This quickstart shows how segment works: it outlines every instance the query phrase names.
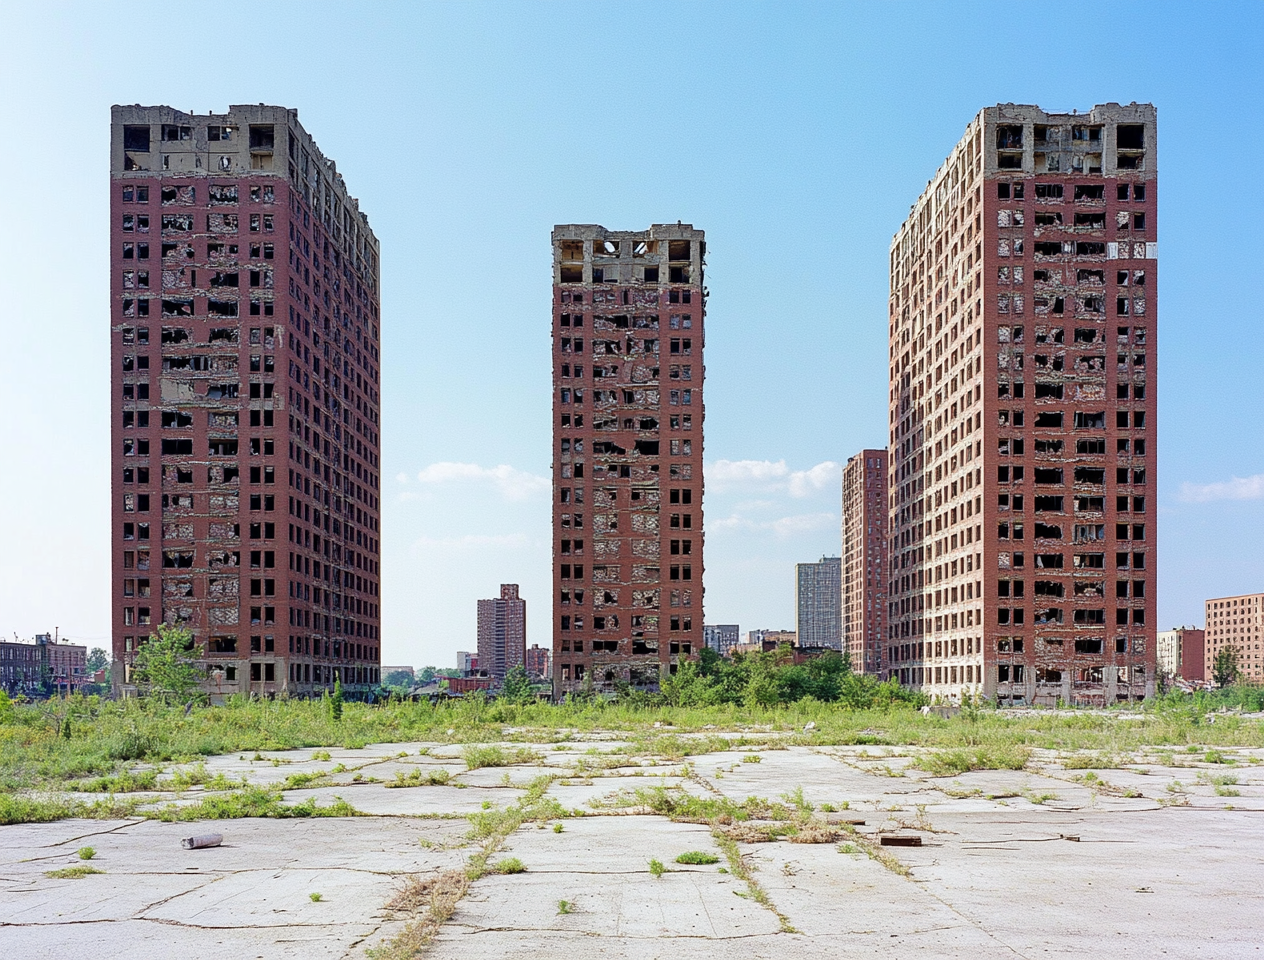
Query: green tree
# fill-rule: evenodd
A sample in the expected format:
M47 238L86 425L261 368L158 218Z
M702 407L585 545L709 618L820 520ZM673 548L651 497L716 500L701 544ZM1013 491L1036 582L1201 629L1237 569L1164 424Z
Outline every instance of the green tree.
M413 676L406 671L402 670L397 670L387 674L382 681L382 685L386 687L406 691L410 690L413 684Z
M94 673L107 667L109 662L108 654L104 649L98 647L90 650L86 659L86 670L90 673Z
M340 677L336 677L333 693L329 700L329 707L331 719L335 721L341 721L343 713L343 706L344 700L342 690Z
M508 671L502 685L501 692L501 699L509 703L522 704L529 703L534 699L529 678L524 666L516 665Z
M1239 654L1237 648L1232 646L1227 646L1218 651L1214 657L1212 673L1214 682L1222 688L1234 683L1238 678L1240 673L1239 662Z
M432 666L426 666L416 673L416 679L423 684L429 684L436 676L436 668Z
M140 647L136 654L134 673L137 683L149 696L179 702L194 699L204 675L197 665L192 633L184 628L162 624Z

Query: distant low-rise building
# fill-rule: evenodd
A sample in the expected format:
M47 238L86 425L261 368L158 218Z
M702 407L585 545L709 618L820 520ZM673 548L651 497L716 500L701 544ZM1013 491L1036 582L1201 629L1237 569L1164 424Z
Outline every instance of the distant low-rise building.
M720 624L716 625L704 625L703 632L705 646L724 656L740 643L740 629L738 624Z
M57 692L74 692L90 681L86 668L87 646L58 640L54 635L42 634L36 636L36 645L41 651L41 656L47 671L46 676Z
M456 658L456 669L463 675L468 675L477 672L479 667L479 659L477 654L466 651L457 651Z
M790 630L757 629L748 631L746 645L762 648L765 643L771 642L775 645L783 643L787 643L793 646L798 644L798 635L796 631Z
M411 677L415 677L415 668L411 666L383 666L381 669L382 676L385 677L393 673L405 673Z
M1180 626L1171 630L1158 632L1156 636L1158 666L1161 672L1170 678L1179 678L1190 681L1200 681L1206 679L1205 668L1205 631L1194 627Z
M37 696L43 692L43 671L40 650L34 643L15 641L0 641L0 686L9 696Z

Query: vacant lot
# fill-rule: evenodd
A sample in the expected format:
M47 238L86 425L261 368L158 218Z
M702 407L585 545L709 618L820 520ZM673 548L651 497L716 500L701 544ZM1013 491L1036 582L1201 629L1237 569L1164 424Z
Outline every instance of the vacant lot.
M388 718L347 715L338 727L315 712L251 732L252 707L161 719L145 716L85 716L53 745L38 724L7 730L5 820L0 830L0 925L15 957L195 957L559 957L571 952L597 957L1081 957L1104 950L1120 957L1258 957L1264 933L1264 731L1259 717L1171 715L993 714L945 720L908 711L730 716L658 713L675 725L608 711L604 728L591 717L558 715L468 716L403 706L391 722L432 736L373 743ZM147 741L140 760L113 758L75 739L90 732L108 741L129 731ZM195 758L193 740L250 741L259 746ZM180 838L222 832L219 847L184 851ZM265 746L288 737L321 742L279 751Z

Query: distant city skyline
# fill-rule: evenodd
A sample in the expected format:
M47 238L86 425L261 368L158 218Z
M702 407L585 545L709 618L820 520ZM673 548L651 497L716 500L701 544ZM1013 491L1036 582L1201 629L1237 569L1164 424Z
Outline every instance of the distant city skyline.
M106 319L110 220L103 180L110 103L170 104L202 114L238 103L290 104L354 188L382 241L381 556L382 661L442 666L476 645L475 601L513 581L534 604L526 643L551 643L550 510L549 250L539 239L556 223L602 223L617 229L680 219L706 227L708 240L707 447L705 452L707 592L699 623L794 624L794 564L839 552L841 464L858 450L886 446L888 247L910 207L982 105L1015 102L1060 110L1106 102L1154 102L1163 134L1162 379L1162 438L1158 489L1150 493L1161 560L1155 592L1158 628L1199 622L1206 597L1254 593L1264 586L1264 426L1261 420L1262 306L1250 298L1212 309L1205 294L1207 242L1229 223L1259 223L1263 199L1252 189L1209 189L1227 179L1207 167L1209 132L1230 134L1240 155L1253 156L1262 136L1264 11L1258 4L1100 5L1094 16L1128 25L1135 62L1086 57L1071 73L1016 69L996 51L1025 49L1046 25L1048 11L989 2L964 9L933 4L733 6L647 3L620 31L620 63L661 63L666 24L689 52L688 70L635 70L638 95L619 107L622 128L655 129L674 146L661 170L609 136L570 137L558 88L561 48L569 75L614 78L606 24L563 2L549 18L516 4L301 9L262 71L249 47L219 50L216 70L141 71L119 51L137 48L137 24L109 7L71 2L57 9L17 8L7 16L0 76L9 89L37 91L10 104L13 129L51 131L54 117L73 118L74 140L55 149L0 155L6 221L23 226L0 237L7 348L0 360L0 403L13 412L0 429L9 468L0 477L7 554L0 562L0 635L29 637L56 624L82 644L106 647L110 636L110 403ZM1250 243L1217 243L1216 270L1250 290L1264 269ZM257 7L227 0L216 11L227 22L258 20ZM73 226L76 269L55 264ZM330 69L311 70L312 50L338 51ZM615 122L600 111L582 123L604 130Z

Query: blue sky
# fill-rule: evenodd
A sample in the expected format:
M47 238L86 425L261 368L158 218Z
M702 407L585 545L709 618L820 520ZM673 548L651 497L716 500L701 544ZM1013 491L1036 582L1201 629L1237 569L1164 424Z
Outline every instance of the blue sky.
M7 12L0 40L0 88L8 91L0 197L0 410L0 636L52 629L99 644L108 640L109 550L107 147L111 103L163 103L200 113L255 101L292 105L360 199L381 241L383 282L383 660L444 665L473 643L476 599L516 580L528 601L529 642L549 644L549 231L554 223L587 222L625 230L680 219L708 231L706 620L750 627L793 627L793 563L839 552L839 465L860 448L886 444L886 248L912 202L980 107L1011 100L1063 111L1108 101L1156 103L1160 126L1159 618L1162 625L1200 622L1204 597L1264 589L1264 396L1260 248L1264 4L1096 3L1082 10L1025 4L561 3L339 4L225 3L160 14L143 5L29 4Z

